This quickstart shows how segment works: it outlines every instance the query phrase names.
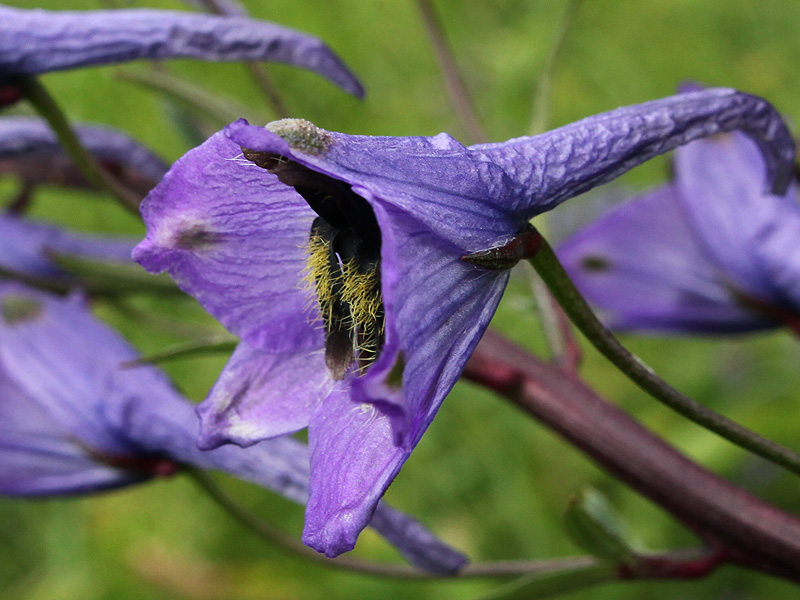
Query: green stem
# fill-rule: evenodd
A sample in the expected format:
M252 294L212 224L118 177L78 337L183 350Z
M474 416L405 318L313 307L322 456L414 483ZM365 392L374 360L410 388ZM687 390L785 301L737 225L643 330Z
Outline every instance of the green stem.
M423 22L441 68L450 102L459 120L468 133L474 143L482 143L489 140L481 124L476 112L462 75L458 67L450 47L444 35L442 26L431 0L416 0Z
M545 58L543 66L535 87L530 131L530 135L535 135L546 131L549 127L552 83L556 65L560 55L566 35L572 23L579 6L581 0L568 0Z
M66 152L86 179L95 186L112 194L123 207L137 215L139 214L140 197L122 185L101 167L90 153L84 147L70 125L65 115L53 98L46 89L34 76L21 76L17 81L25 97L31 104L47 121Z
M661 402L689 419L735 444L752 452L795 473L800 475L800 455L772 441L765 438L682 394L664 381L640 359L625 348L608 329L604 327L575 287L547 241L542 239L541 247L537 255L529 260L572 321L596 349L642 389Z
M405 565L394 565L373 563L345 557L330 559L305 546L293 537L288 535L262 520L231 499L216 483L211 475L206 472L190 466L184 466L183 470L223 509L246 528L261 538L280 547L296 557L331 568L368 575L391 578L415 580L455 579L487 577L517 577L523 575L556 573L595 566L599 562L592 557L573 557L534 561L501 561L476 564L467 566L461 573L451 576L431 574Z

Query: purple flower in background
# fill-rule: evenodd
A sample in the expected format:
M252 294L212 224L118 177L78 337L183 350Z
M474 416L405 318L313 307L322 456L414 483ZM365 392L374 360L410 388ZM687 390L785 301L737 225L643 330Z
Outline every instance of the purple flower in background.
M285 63L308 69L327 78L346 91L361 98L365 92L357 79L333 51L319 39L279 25L242 17L209 15L153 10L46 11L0 7L0 89L17 75L28 75L78 67L110 64L140 59L194 58L212 61L271 61Z
M785 325L798 329L800 322L800 211L796 184L792 183L786 196L773 195L763 189L764 166L755 144L740 133L733 133L691 143L675 152L675 181L622 204L576 233L558 248L559 257L580 290L600 311L609 326L619 329L703 333L741 332Z
M7 116L0 119L0 173L14 174L27 184L52 184L82 186L88 185L68 157L51 129L44 119L33 117ZM77 124L75 130L84 147L122 182L136 192L144 195L158 183L168 169L168 165L158 156L149 149L126 134L110 127L90 124Z
M149 366L122 368L121 364L136 358L136 352L115 333L92 316L81 297L58 298L11 283L0 283L0 494L30 496L85 493L130 484L157 475L171 474L184 463L206 469L219 469L268 488L296 502L306 503L308 491L308 448L288 437L263 442L247 450L232 446L202 452L196 445L198 424L193 405L177 394L161 371ZM371 524L414 564L438 572L455 572L465 564L464 557L442 543L416 521L385 506L380 506Z
M675 96L598 115L541 135L466 148L445 133L434 137L368 137L326 132L302 120L282 120L261 128L238 121L180 159L141 206L148 234L133 256L152 273L168 269L179 285L243 340L201 408L201 444L210 448L231 441L244 446L309 426L311 476L304 542L331 556L352 548L380 498L426 430L495 311L514 260L493 264L478 259L476 253L515 244L531 217L616 176L654 156L697 138L740 127L757 141L766 159L769 183L782 192L793 160L793 143L779 116L766 101L732 90L718 89Z

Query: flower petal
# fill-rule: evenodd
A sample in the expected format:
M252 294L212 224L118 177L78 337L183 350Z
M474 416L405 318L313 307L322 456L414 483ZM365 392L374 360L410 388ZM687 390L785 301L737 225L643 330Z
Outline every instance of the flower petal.
M401 409L405 421L395 433L409 452L414 447L433 419L444 398L458 379L468 358L492 318L508 280L508 271L489 271L461 260L461 253L405 211L371 197L367 189L353 188L374 205L383 236L382 283L387 326L387 343L378 362L363 376L352 381L353 398L357 401L389 404Z
M346 390L341 388L334 391L312 417L309 427L309 444L311 452L311 465L310 486L303 540L306 544L330 557L334 557L353 548L359 533L369 522L380 498L410 453L396 445L389 417L373 405L354 403Z
M238 160L240 149L219 132L177 161L163 180L144 201L141 209L147 228L147 237L134 251L133 258L151 272L168 271L182 289L193 296L231 331L255 347L268 352L295 352L323 346L323 333L312 291L302 282L307 253L303 249L308 243L314 213L296 192L262 169Z
M335 53L320 40L306 34L274 24L242 17L207 15L151 10L48 11L0 7L0 81L16 74L33 74L85 66L110 64L140 59L194 58L212 61L270 61L286 63L311 70L327 78L346 91L358 97L364 96L363 87Z
M768 327L775 323L752 312L738 303L732 283L724 272L712 262L687 225L675 187L665 186L619 206L580 231L557 248L557 254L581 293L600 310L601 315L610 327L618 329L647 329L664 331L725 332L743 331Z
M763 192L764 167L755 144L740 133L733 133L693 143L676 152L675 161L676 176L675 185L679 192L686 219L706 253L728 276L740 290L765 301L781 304L792 301L791 295L788 299L784 290L785 284L775 277L777 271L786 272L786 267L800 259L797 242L800 231L800 213L796 183L785 196L776 196ZM794 296L794 305L800 308L800 296Z
M0 172L16 174L27 181L38 183L69 184L85 184L84 178L79 174L50 128L42 118L10 116L0 119ZM168 165L159 157L134 139L115 129L99 125L79 124L74 128L84 147L100 162L113 170L122 181L143 195L158 183L168 169Z
M227 127L225 133L237 144L250 150L285 156L317 172L369 191L372 196L411 213L439 237L466 253L505 243L519 228L519 219L503 207L509 197L519 193L518 187L499 167L471 154L465 147L446 134L430 137L397 137L355 136L326 131L300 119L285 119L268 125L272 130L250 125L241 118Z
M258 441L295 432L308 426L310 415L331 391L332 381L325 364L324 351L283 354L267 353L241 342L206 399L198 408L201 424L200 447L207 449L229 442L244 446L251 445Z
M24 392L0 368L0 493L7 495L21 495L25 496L81 493L97 491L124 485L144 479L147 475L114 468L99 463L65 431L63 426L42 406L32 397Z
M519 205L507 207L526 210L529 217L551 209L565 200L611 180L649 159L696 139L739 128L756 142L766 162L766 183L776 193L784 193L791 176L794 153L792 138L775 109L763 99L733 90L720 88L681 94L596 115L537 136L519 138L501 143L472 146L471 150L504 167L508 174L528 190L528 194L517 198Z

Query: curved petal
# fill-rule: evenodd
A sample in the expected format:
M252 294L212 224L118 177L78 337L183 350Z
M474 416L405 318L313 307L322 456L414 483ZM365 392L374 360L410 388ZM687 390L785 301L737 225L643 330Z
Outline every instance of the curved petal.
M228 442L246 446L262 440L295 432L308 426L310 415L331 391L332 381L325 364L324 351L283 354L265 353L242 342L237 348L206 399L198 408L201 423L200 446L206 450Z
M746 309L738 303L733 285L725 272L712 262L687 225L680 204L679 195L673 186L665 186L619 206L580 231L557 248L557 254L581 293L598 308L606 323L615 329L647 329L663 331L716 332L744 331L774 326L774 322Z
M466 253L504 244L522 226L519 218L504 208L511 198L520 194L516 185L499 167L471 154L465 147L446 134L430 137L397 137L355 136L325 131L301 119L286 119L269 124L270 129L249 125L245 120L241 119L225 128L226 135L243 148L285 156L317 172L369 191L372 196L411 213L439 237Z
M396 432L409 452L416 444L433 419L438 408L459 377L468 358L492 318L508 280L508 271L488 271L461 260L461 254L409 214L371 197L365 189L354 189L374 204L383 235L382 262L382 283L387 325L387 343L378 361L364 376L351 381L355 401L389 404L401 409L404 422Z
M692 143L676 152L675 160L676 176L675 185L679 192L686 219L706 253L740 289L767 301L783 303L785 299L783 285L775 277L775 270L781 270L780 263L791 263L794 255L796 263L800 256L794 236L785 236L788 229L797 234L800 229L800 212L796 185L784 196L771 195L763 191L764 166L756 145L742 134L733 133Z
M9 116L0 119L0 172L15 173L30 181L46 183L56 183L78 177L69 172L74 168L52 130L43 119L34 117ZM144 187L144 194L157 183L168 170L168 165L148 148L122 132L109 127L81 123L74 128L84 147L102 163L112 168L127 183L138 184L137 189Z
M332 558L353 548L360 532L369 522L380 498L410 454L396 445L389 417L373 405L353 402L346 390L340 388L332 393L312 417L309 427L309 444L311 452L311 466L308 501L303 539L304 543Z
M611 180L632 168L658 155L699 138L733 130L740 129L756 142L766 162L766 185L777 193L785 192L791 176L794 157L794 146L791 136L776 110L765 100L730 89L719 88L681 94L596 115L537 136L518 138L501 143L472 146L471 150L504 167L507 173L528 190L528 194L517 199L519 209L525 210L528 217L551 209L565 200Z
M141 210L147 229L147 237L134 251L133 258L151 272L168 271L182 289L193 296L231 331L255 347L270 352L295 352L323 346L323 333L312 291L303 281L307 253L302 249L307 246L314 213L294 190L280 183L277 178L245 161L239 161L240 149L219 132L177 161L163 180L143 202Z
M306 34L274 24L241 17L227 17L155 10L48 11L0 7L0 81L16 74L33 74L85 66L110 64L140 59L194 58L212 61L270 61L286 63L311 70L327 78L346 91L358 97L364 96L363 87L335 53L320 40Z

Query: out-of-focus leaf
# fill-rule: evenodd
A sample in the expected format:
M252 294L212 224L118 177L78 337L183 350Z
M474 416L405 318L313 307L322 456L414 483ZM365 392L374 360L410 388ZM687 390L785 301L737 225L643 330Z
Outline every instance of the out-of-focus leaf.
M627 564L635 558L635 552L626 538L625 528L620 519L614 512L606 497L595 489L587 488L570 500L564 519L565 529L572 539L584 550L602 559L619 564Z

